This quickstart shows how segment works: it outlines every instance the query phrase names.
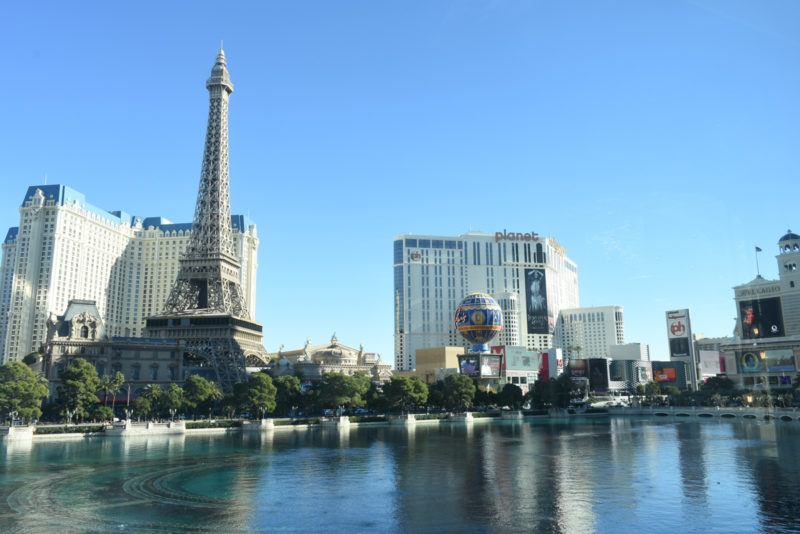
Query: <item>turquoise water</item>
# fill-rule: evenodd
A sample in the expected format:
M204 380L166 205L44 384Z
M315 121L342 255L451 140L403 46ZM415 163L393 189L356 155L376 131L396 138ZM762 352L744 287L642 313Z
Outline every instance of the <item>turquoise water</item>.
M800 532L800 423L665 420L614 418L428 425L409 428L382 426L344 430L276 431L258 435L204 436L87 440L0 445L0 532L36 533L113 532L395 532L688 533Z

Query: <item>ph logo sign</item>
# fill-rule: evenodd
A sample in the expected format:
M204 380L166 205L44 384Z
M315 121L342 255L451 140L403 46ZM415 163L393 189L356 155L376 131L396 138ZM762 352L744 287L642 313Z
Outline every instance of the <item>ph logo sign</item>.
M676 321L671 323L670 328L671 333L673 337L680 337L686 335L686 328L684 324L680 321Z

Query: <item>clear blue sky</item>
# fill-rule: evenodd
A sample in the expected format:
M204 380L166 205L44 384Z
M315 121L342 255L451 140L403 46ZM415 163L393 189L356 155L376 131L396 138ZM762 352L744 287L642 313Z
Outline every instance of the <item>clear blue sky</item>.
M381 353L385 361L393 361L392 238L404 232L455 235L470 230L534 231L555 237L579 267L580 305L623 305L628 341L648 343L654 358L666 359L665 310L690 307L695 331L714 336L729 335L734 325L733 286L755 278L754 245L761 246L761 274L776 279L776 241L789 227L799 231L798 196L800 149L800 3L788 1L361 1L329 2L12 2L5 5L0 23L0 46L3 52L0 229L15 226L26 186L44 182L70 185L99 207L188 223L193 216L208 106L205 83L222 39L235 89L229 110L232 212L249 214L258 225L260 239L257 320L264 323L267 349L327 341L335 330L341 342Z

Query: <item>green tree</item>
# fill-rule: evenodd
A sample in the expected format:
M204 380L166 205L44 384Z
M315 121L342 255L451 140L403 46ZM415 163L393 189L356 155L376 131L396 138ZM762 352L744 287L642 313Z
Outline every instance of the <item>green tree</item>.
M383 390L378 385L374 384L371 384L369 389L365 396L366 406L371 410L382 413L389 411L391 406Z
M484 386L477 383L477 379L472 379L476 386L476 393L474 399L474 405L492 405L498 403L498 393L490 386Z
M154 384L148 384L145 388L143 393L143 397L147 399L151 404L151 411L154 417L157 417L158 413L157 406L162 396L163 391L160 385Z
M37 419L41 416L41 404L43 399L48 393L48 387L41 381L39 376L23 363L14 361L0 366L0 415L4 416L11 412L17 412L18 416L26 420Z
M116 371L112 376L111 374L112 379L111 381L112 383L114 396L112 398L112 413L115 409L115 404L117 392L121 389L125 382L125 376L120 371Z
M96 406L91 412L91 417L93 421L97 422L108 421L113 420L113 413L110 407L104 406Z
M520 387L514 384L506 383L498 395L498 403L504 406L508 406L515 410L517 410L522 403L523 399L523 393Z
M23 357L22 362L26 365L31 366L35 364L39 359L41 355L37 350L36 352L34 352L30 353Z
M439 380L429 387L428 401L428 405L439 408L444 408L446 405L445 385L443 380Z
M192 375L185 380L183 388L184 392L184 401L187 407L193 411L193 419L196 419L198 409L205 409L211 407L216 400L223 398L222 392L216 384L207 380L199 375Z
M418 376L396 376L391 378L390 382L384 385L383 390L388 402L392 407L399 408L403 414L408 405L423 405L427 402L428 396L428 388L424 381Z
M541 379L536 380L525 397L529 399L533 405L539 408L550 406L560 408L567 408L576 392L570 372L566 371L554 379L546 380Z
M445 391L445 402L448 407L461 410L461 411L470 406L475 396L476 388L471 378L465 375L457 374L447 375L444 381Z
M644 390L645 394L651 401L657 396L661 394L661 389L658 383L653 381L649 381L645 386Z
M225 394L222 399L221 406L223 412L228 419L232 419L239 413L246 410L246 403L247 383L239 382L235 383L233 392Z
M99 385L98 390L103 393L103 406L107 406L107 400L108 394L112 392L116 393L117 387L115 387L114 378L112 375L105 375L99 379Z
M179 413L184 403L184 392L182 388L175 383L171 383L166 389L164 389L160 397L160 404L163 410L173 413L172 410Z
M149 400L142 396L140 396L135 399L131 405L134 414L137 418L140 422L142 418L147 418L152 410L152 406Z
M673 396L677 396L681 395L681 393L680 389L675 386L670 385L660 386L661 392L663 394L668 395L672 397Z
M369 380L364 376L352 375L345 375L341 373L325 373L320 388L320 402L323 407L334 408L334 409L340 406L351 407L349 408L363 406L364 402L363 397L369 389Z
M91 405L100 401L95 393L98 389L100 381L95 367L83 358L77 358L62 372L61 379L62 384L58 389L58 398L64 408L82 420L88 415L88 410Z
M700 390L715 393L731 393L735 388L735 383L727 377L710 377L700 386Z
M251 413L256 411L260 412L262 419L265 413L274 411L276 406L276 397L277 389L273 383L271 377L267 374L263 372L251 374L247 384L247 403Z
M300 380L297 376L283 375L274 379L273 382L276 388L276 404L278 411L284 415L288 415L294 406L299 405L298 398L300 394Z

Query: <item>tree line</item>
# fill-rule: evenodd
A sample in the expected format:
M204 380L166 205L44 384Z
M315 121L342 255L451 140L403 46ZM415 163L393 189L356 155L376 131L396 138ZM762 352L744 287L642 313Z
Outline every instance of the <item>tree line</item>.
M264 371L250 375L247 381L235 384L233 392L224 395L218 385L200 376L192 375L181 384L173 383L165 387L151 383L122 406L117 401L119 392L124 392L125 378L121 372L99 376L94 366L83 358L77 358L62 371L54 400L42 406L49 392L48 381L21 362L13 362L0 366L0 413L28 421L39 419L43 415L55 420L75 422L112 420L116 416L126 415L140 420L173 418L178 415L194 418L218 415L233 417L245 414L252 418L270 415L285 417L303 414L311 416L335 409L351 413L360 408L382 413L425 409L466 410L477 404L497 404L519 407L524 400L519 386L508 384L499 392L485 388L465 375L450 375L444 380L429 386L418 376L396 376L379 387L364 373L353 374L327 373L309 388L301 388L300 377L287 375L274 378Z

